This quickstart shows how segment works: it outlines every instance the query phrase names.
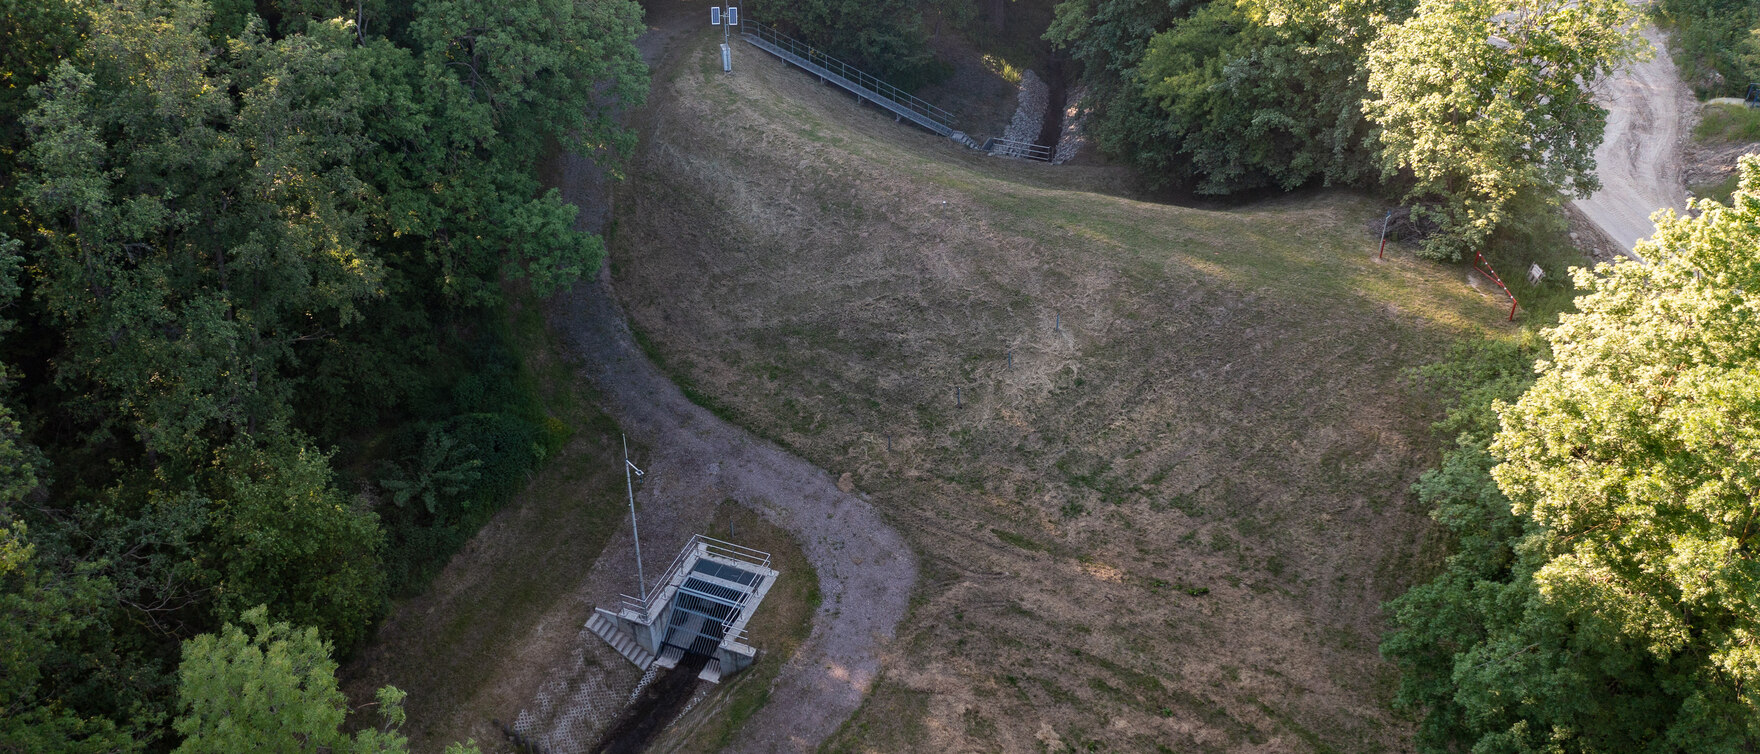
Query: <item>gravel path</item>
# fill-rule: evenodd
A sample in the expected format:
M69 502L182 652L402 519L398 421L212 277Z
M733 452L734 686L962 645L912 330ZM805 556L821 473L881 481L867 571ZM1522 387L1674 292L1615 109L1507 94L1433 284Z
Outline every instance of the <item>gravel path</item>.
M902 538L859 495L841 492L829 474L692 404L637 349L607 283L582 284L554 301L550 320L583 361L608 410L630 436L654 449L649 465L652 475L665 475L667 495L698 499L735 498L795 535L818 574L822 602L811 633L776 679L768 704L746 724L729 751L746 752L811 751L856 709L879 672L881 645L891 638L906 609L916 574L914 559ZM643 505L644 536L656 572L673 550L654 550L651 529L663 525L668 513L666 500L646 500ZM608 547L606 557L620 559L621 554Z
M822 600L811 632L774 681L768 703L744 725L728 752L796 752L813 750L854 712L879 673L882 647L904 615L916 577L915 561L906 543L859 494L842 492L828 473L724 421L689 401L637 348L608 279L576 285L551 301L549 317L602 397L605 409L634 441L652 449L647 461L650 481L638 495L648 571L658 573L717 502L732 497L793 534L817 572ZM602 226L609 203L603 180L588 159L570 156L561 167L563 197L582 207L602 210L583 212L578 224L592 231ZM630 574L628 536L607 547L593 570L599 596L634 585L608 583ZM639 45L653 67L688 27L662 21Z
M1609 110L1604 140L1594 153L1602 189L1587 199L1574 201L1575 206L1627 253L1638 259L1632 250L1635 244L1656 231L1649 215L1660 208L1684 208L1686 197L1680 166L1680 148L1694 104L1667 51L1666 38L1652 25L1642 32L1657 52L1651 60L1636 64L1596 86L1596 102Z

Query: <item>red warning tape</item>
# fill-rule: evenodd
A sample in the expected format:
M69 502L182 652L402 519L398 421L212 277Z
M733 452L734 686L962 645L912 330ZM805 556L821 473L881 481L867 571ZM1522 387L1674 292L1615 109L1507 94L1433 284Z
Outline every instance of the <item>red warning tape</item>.
M1508 319L1512 322L1518 305L1517 299L1497 274L1480 252L1475 251L1475 260L1472 265L1474 270L1479 272L1497 285L1509 298L1511 302L1511 307Z

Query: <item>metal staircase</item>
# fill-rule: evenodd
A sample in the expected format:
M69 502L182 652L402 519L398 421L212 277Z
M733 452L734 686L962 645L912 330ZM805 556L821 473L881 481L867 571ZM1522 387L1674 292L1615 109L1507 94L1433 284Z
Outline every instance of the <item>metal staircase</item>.
M982 143L953 128L953 114L862 71L815 48L747 17L743 22L741 36L746 41L818 77L821 81L834 84L856 95L859 100L870 102L893 113L898 121L906 120L966 147L992 155L1050 162L1052 158L1052 148L1030 143L990 137Z
M899 118L908 120L941 136L953 136L953 114L904 91L759 22L746 18L741 25L742 36L747 42L854 94L860 99L871 102L892 112Z
M616 651L644 671L655 662L654 656L638 644L634 637L619 628L615 615L601 609L596 609L585 626L607 642Z

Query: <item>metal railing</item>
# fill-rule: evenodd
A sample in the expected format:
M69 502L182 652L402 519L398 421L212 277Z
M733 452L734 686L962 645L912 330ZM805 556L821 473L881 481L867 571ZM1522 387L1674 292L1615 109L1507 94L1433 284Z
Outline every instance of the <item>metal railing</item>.
M1048 146L1021 141L998 138L991 138L986 140L981 150L996 156L1017 157L1049 162L1053 158L1052 149Z
M747 18L742 23L742 35L747 41L823 78L834 82L860 96L885 107L941 135L946 135L952 131L954 114L900 89L801 41L785 35L773 28Z
M653 610L667 587L678 574L678 570L685 566L685 560L699 552L708 555L769 568L769 553L732 543L725 542L695 533L685 545L660 577L646 599L626 594L619 594L623 599L623 610L632 611L646 622L653 619ZM744 607L744 598L749 592L742 592L738 602Z

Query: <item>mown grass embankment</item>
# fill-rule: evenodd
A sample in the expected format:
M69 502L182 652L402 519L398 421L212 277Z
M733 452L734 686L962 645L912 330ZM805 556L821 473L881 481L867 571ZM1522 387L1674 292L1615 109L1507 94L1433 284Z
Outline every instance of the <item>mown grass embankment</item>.
M1377 204L1363 196L1323 191L1225 210L1177 207L1128 197L1121 174L1104 168L1047 166L986 158L901 126L749 48L736 49L736 74L720 74L706 36L696 52L661 67L631 180L618 191L617 288L648 348L727 416L855 483L904 530L919 552L925 579L877 689L830 748L842 751L1028 750L1051 746L1119 750L1402 750L1407 724L1386 709L1393 670L1376 656L1381 604L1424 572L1431 528L1408 487L1437 454L1426 428L1432 412L1403 383L1407 368L1438 359L1455 339L1513 334L1500 293L1468 286L1464 268L1420 262L1399 247L1375 260Z

